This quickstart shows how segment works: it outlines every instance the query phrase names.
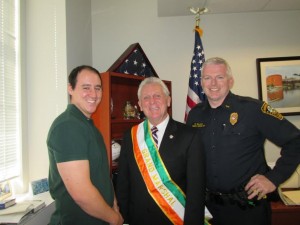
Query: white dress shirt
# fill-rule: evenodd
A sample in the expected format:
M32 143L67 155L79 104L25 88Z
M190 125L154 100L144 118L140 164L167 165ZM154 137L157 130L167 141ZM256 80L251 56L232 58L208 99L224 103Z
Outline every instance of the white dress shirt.
M165 130L170 118L169 115L168 115L165 120L164 120L159 124L156 126L158 130L156 134L157 134L158 140L158 150L159 148L161 143ZM150 122L150 130L153 126Z

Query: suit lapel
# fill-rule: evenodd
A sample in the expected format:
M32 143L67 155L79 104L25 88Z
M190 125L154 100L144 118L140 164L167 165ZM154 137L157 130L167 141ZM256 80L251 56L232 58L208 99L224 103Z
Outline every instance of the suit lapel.
M172 148L172 143L171 145L172 139L176 136L174 135L177 129L177 126L175 122L172 118L170 118L164 133L159 150L161 152L159 153L165 152Z

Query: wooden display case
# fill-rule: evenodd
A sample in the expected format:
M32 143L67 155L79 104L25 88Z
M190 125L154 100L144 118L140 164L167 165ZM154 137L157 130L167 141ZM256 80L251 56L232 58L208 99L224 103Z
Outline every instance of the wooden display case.
M126 101L130 101L132 105L137 107L139 110L138 103L137 91L140 83L144 79L144 77L132 75L113 72L105 72L101 74L103 93L102 100L98 107L96 111L92 116L95 126L99 129L103 136L107 151L108 151L108 158L112 172L117 168L117 164L114 162L112 162L112 158L111 143L113 139L121 143L122 138L125 131L131 128L132 126L142 122L142 119L124 119L123 112ZM171 93L171 81L164 81ZM169 114L172 115L172 104L169 108Z

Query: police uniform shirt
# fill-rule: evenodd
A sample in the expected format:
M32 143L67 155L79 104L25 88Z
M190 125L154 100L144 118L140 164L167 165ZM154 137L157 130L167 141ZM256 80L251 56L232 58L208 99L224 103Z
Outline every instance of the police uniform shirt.
M199 104L191 110L188 117L187 124L197 128L201 129L202 137L205 146L206 158L207 161L206 166L207 188L214 191L227 192L237 191L244 188L244 186L254 174L263 174L277 186L288 178L300 162L300 131L280 114L264 102L255 99L235 95L230 92L224 101L222 105L214 109L210 107L208 101ZM278 161L273 171L269 171L265 158L264 149L265 138L282 147L281 157Z

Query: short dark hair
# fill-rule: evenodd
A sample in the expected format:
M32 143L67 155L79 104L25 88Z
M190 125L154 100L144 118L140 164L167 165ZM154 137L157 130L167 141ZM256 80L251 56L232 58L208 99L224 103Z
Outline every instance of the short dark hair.
M76 86L77 82L77 77L79 73L83 70L89 70L95 72L99 77L101 81L101 77L99 71L93 67L88 65L82 65L77 67L72 70L68 77L68 81L72 88L73 90Z

